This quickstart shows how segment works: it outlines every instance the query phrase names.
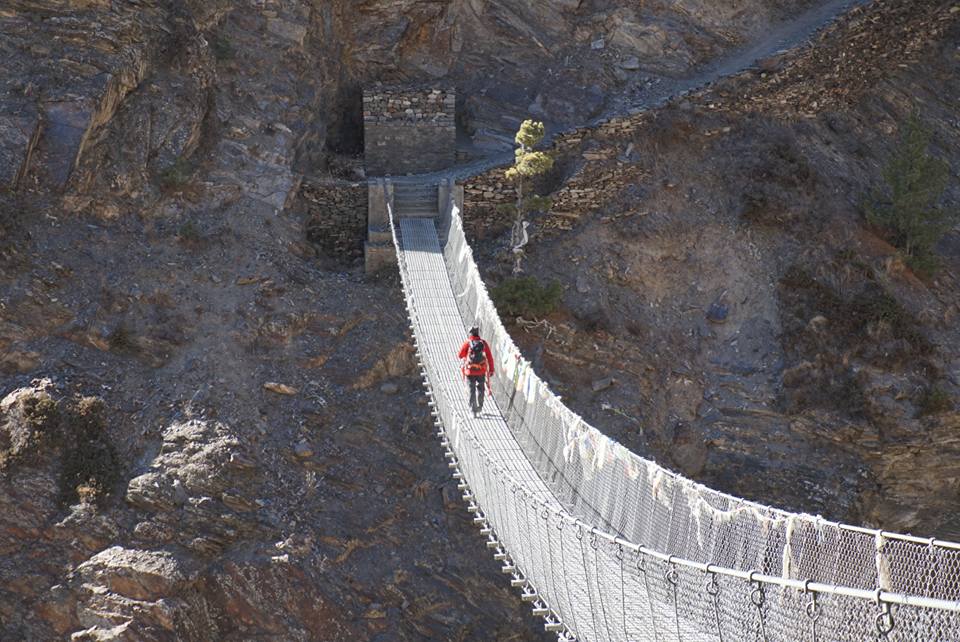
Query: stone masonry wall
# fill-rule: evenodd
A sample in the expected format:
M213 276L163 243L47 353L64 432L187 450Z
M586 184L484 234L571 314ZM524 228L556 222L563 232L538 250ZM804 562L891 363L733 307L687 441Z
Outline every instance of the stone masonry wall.
M328 254L341 258L354 258L363 254L363 242L366 237L367 215L367 183L354 183L342 181L313 179L306 178L300 187L300 200L307 213L306 231L307 239Z
M452 166L456 160L455 90L413 90L374 88L364 92L363 103L366 172L371 176L414 174L439 170Z
M563 185L555 192L541 194L552 199L552 208L536 223L540 232L571 229L584 213L596 211L613 195L637 181L640 170L634 165L622 162L622 158L638 153L631 144L622 143L643 124L639 119L610 119L598 127L595 134L586 140L585 135L591 133L582 129L561 134L550 148L545 150L559 161L564 160L569 167ZM465 181L464 221L470 233L480 239L498 235L510 227L513 216L498 210L498 206L515 202L516 188L514 183L506 179L504 169L499 167Z

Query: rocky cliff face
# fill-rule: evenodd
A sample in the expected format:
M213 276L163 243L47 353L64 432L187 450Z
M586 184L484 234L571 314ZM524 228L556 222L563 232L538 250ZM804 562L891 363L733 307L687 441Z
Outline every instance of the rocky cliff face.
M474 153L507 145L518 122L530 113L556 125L570 125L594 117L624 96L642 97L643 92L669 77L683 75L804 6L759 0L749 2L611 3L583 0L533 3L467 0L448 2L310 2L306 0L274 0L249 6L226 1L126 3L19 0L0 13L1 54L10 62L7 80L0 89L0 186L20 191L67 192L66 207L75 211L90 209L108 217L156 200L157 188L185 182L201 164L221 164L225 158L244 156L256 169L229 177L236 185L259 182L257 193L279 207L290 188L283 161L298 157L300 171L322 170L337 152L357 153L361 148L360 90L376 81L456 85L464 98L460 111L465 146Z
M913 109L936 131L932 151L958 168L956 114L958 13L949 3L878 2L853 14L802 52L763 60L754 70L656 112L616 120L598 129L574 132L557 143L559 173L548 182L556 204L536 225L529 272L565 283L567 308L544 325L520 333L536 362L584 415L610 433L709 484L743 496L845 520L957 538L960 532L952 506L957 503L957 399L960 392L958 231L954 229L937 248L942 267L934 278L918 278L864 220L860 205L881 182L881 170ZM472 209L475 234L494 249L505 222L494 213L500 179L494 174L477 181L472 193L484 203ZM491 278L502 278L510 262L492 260ZM944 204L954 208L960 195L954 179Z
M146 273L136 268L139 226L128 239L116 234L98 244L102 253L108 244L131 262L113 266L63 251L77 242L46 228L44 243L60 243L61 267L75 276L47 286L36 309L21 300L25 281L4 284L16 320L5 313L5 331L33 327L34 362L23 375L6 367L4 383L14 388L0 404L0 546L3 550L2 639L152 640L269 639L486 639L520 631L533 640L534 623L505 586L472 527L441 456L430 447L432 431L405 342L395 285L368 286L311 269L284 251L275 257L311 283L296 295L262 259L255 275L237 278L209 245L184 248L176 236L151 244L152 252L168 244L170 285L189 284L191 293L141 289ZM33 313L41 317L56 297L71 319L49 334L32 325ZM153 338L157 302L172 315L180 337L164 344ZM112 303L89 302L81 284L98 280L89 270L108 273ZM122 308L125 330L108 333L94 317ZM31 373L50 373L54 380L30 380ZM274 253L272 239L253 252ZM213 222L199 218L194 224L203 231ZM97 409L96 420L85 420L87 407ZM185 252L204 264L191 267Z
M410 354L396 282L365 282L354 265L328 265L290 202L304 172L359 177L360 89L376 80L458 87L462 153L503 147L519 119L531 113L559 125L590 118L617 104L634 103L815 2L683 0L679 2L455 0L449 2L12 0L0 14L0 387L0 638L21 640L249 640L542 639L535 623L507 588L474 534L437 448ZM917 69L933 69L953 93L955 53L943 33L929 32L940 53L921 47L902 72L885 65L837 114L812 107L831 71L772 61L767 80L737 79L727 90L764 104L746 119L727 96L689 100L623 130L602 128L569 141L555 184L568 203L586 203L591 183L618 184L589 214L569 209L542 228L559 230L582 216L575 233L535 244L534 266L546 276L579 264L569 313L541 349L543 367L565 390L587 416L621 437L649 426L648 438L633 440L691 473L735 491L829 513L841 503L892 525L927 524L932 511L953 501L952 415L916 417L914 387L937 380L953 386L952 275L921 291L832 194L850 195L873 175L886 139L879 133L905 105L888 93L933 92ZM849 337L858 292L881 286L909 312L901 325L864 322L869 341ZM826 249L839 230L869 250L870 279L850 256ZM771 113L803 95L816 117L799 124ZM607 375L613 362L619 384L592 395L573 385ZM934 462L936 492L909 471L919 462ZM864 399L855 412L823 390L853 390ZM702 319L713 300L726 307L722 325ZM836 473L825 477L814 456L830 462ZM923 346L923 361L896 367ZM797 471L817 485L797 491ZM939 330L923 307L945 316Z
M322 166L327 131L337 132L339 86L317 64L327 50L310 46L317 9L306 3L113 3L18 2L0 9L0 44L12 72L3 78L0 114L2 174L0 272L0 426L3 580L0 592L0 638L24 640L395 639L488 639L517 634L536 639L535 623L505 585L470 524L439 452L431 450L432 428L412 369L396 283L366 284L355 274L322 270L299 217L282 209L298 182L297 164ZM78 439L75 407L86 397L103 410L94 439Z

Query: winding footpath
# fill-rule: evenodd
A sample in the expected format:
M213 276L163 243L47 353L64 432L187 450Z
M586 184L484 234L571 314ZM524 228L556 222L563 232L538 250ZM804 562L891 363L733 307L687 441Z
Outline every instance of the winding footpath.
M759 61L772 56L797 49L809 44L817 33L833 24L838 18L855 7L868 5L872 0L830 0L804 12L795 18L768 32L761 40L736 50L714 62L701 68L690 78L675 80L665 80L649 90L640 103L619 99L603 115L582 124L563 127L548 126L543 144L550 145L560 136L579 130L596 128L616 118L634 116L663 106L675 100L704 89L716 82L749 70ZM462 182L494 169L507 166L513 162L514 156L512 149L433 173L392 177L394 183L441 183L451 180ZM376 177L367 180L376 183Z

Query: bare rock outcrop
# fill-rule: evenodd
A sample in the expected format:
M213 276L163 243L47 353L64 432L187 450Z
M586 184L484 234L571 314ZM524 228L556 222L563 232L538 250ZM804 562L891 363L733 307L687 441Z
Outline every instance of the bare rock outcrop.
M165 429L159 451L149 465L149 470L131 479L127 486L126 501L151 516L136 526L135 532L139 539L164 544L176 542L201 555L216 554L237 540L252 536L261 525L250 513L258 508L253 490L257 480L255 463L244 451L238 438L221 422L190 420L172 424Z
M105 546L120 533L114 520L97 512L92 502L113 483L115 469L100 468L101 464L116 464L110 458L98 459L107 447L90 414L80 415L74 401L63 398L63 393L49 380L36 380L32 385L10 392L0 403L0 547L5 556L0 571L3 587L0 591L0 637L7 639L30 639L41 631L65 633L76 623L69 595L62 591L51 597L50 591L62 569L72 559L82 559ZM87 411L95 411L99 406L88 399L78 405ZM65 514L65 504L79 501ZM74 438L80 434L89 442L79 443ZM33 542L32 548L24 548L23 542Z
M78 566L67 582L76 594L76 617L81 629L72 633L71 640L204 640L217 629L196 586L199 574L196 565L186 556L163 551L136 550L113 546L98 553Z
M23 0L0 16L0 53L7 62L8 79L0 89L0 153L0 187L62 191L69 187L83 195L95 187L136 194L144 189L144 176L160 174L195 149L208 105L212 53L200 33L223 15L228 2L151 4L113 6L109 3ZM69 202L74 207L87 205L84 199Z

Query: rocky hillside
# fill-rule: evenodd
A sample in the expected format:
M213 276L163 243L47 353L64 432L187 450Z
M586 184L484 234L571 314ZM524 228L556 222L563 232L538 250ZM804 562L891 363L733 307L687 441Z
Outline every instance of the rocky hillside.
M211 209L185 195L167 215L100 221L37 209L15 232L3 263L0 332L4 396L0 406L0 577L0 640L207 640L506 639L518 631L535 640L535 622L504 583L464 510L438 447L411 360L396 282L369 284L355 275L326 272L302 254L303 226L251 197Z
M638 99L665 80L685 75L723 52L743 44L812 3L776 0L652 2L565 0L561 2L468 1L420 2L269 0L253 3L176 1L130 2L15 0L0 11L1 52L9 70L0 88L0 187L26 192L68 191L63 207L109 217L157 206L157 188L181 185L203 165L207 183L241 190L255 183L252 193L280 208L291 187L289 165L308 173L337 167L336 156L361 150L360 90L375 81L456 85L463 99L459 109L467 154L507 145L519 120L531 113L559 126L584 122L623 98Z
M784 0L343 1L271 0L7 0L0 13L0 416L0 640L534 640L544 635L507 586L468 521L437 446L413 364L397 282L364 280L357 265L331 263L307 237L304 220L289 207L304 174L360 176L360 91L374 81L453 85L461 97L461 151L468 156L503 147L520 118L532 113L560 127L657 95L732 49L755 42L805 8L840 3ZM858 13L813 50L769 63L767 71L731 80L709 94L567 140L553 185L571 205L608 174L620 181L589 209L563 205L540 223L530 269L568 281L567 308L548 341L526 332L540 365L591 420L691 473L735 491L805 507L939 529L928 516L952 500L951 415L916 417L916 391L936 383L955 393L954 262L936 282L916 282L854 215L855 194L875 176L909 96L921 95L947 149L955 149L955 16L940 4L876 2L882 13ZM855 323L857 295L880 287L899 303L897 324ZM839 68L835 82L848 87L848 70L872 72L836 101L820 103L828 62L848 61L845 45L872 63ZM862 406L816 393L833 376ZM906 474L920 460L936 462L937 485ZM725 323L709 324L703 313L715 299L726 307ZM581 385L611 375L618 384L595 394ZM477 226L493 239L497 222L476 211ZM893 40L875 24L924 36ZM796 469L817 486L797 491ZM898 506L923 506L912 523ZM941 254L956 257L954 235Z
M763 60L752 70L658 110L569 134L555 146L558 170L543 186L555 199L552 211L535 222L527 272L565 284L564 308L539 325L524 323L516 330L537 365L588 420L631 445L704 482L742 496L850 521L958 539L960 387L960 230L952 230L935 249L942 267L931 277L915 274L863 215L862 203L882 182L881 171L913 111L935 131L931 153L949 161L953 178L943 204L955 208L959 201L960 10L953 3L884 0L855 11L804 50ZM468 186L475 204L467 209L479 246L488 248L490 280L504 279L512 262L499 251L506 222L492 206L509 195L496 171Z

